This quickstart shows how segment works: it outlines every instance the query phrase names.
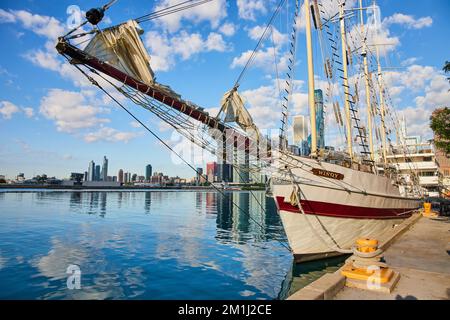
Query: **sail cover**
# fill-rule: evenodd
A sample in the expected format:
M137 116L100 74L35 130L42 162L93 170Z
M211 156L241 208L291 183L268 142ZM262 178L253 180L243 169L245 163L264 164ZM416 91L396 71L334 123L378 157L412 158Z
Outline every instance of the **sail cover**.
M243 129L247 132L251 132L259 138L259 133L257 127L254 123L252 118L250 114L244 105L244 100L235 88L225 93L222 99L221 104L221 108L218 115L219 117L222 112L225 115L224 122L235 122Z
M106 29L96 34L84 50L87 53L102 60L138 80L150 85L154 84L154 74L150 66L150 58L140 37L143 31L135 20L131 20L123 24Z

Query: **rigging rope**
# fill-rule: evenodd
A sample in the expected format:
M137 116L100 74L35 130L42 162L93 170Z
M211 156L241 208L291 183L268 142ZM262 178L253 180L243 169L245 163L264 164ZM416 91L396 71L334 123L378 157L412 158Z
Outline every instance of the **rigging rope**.
M83 70L77 65L74 65L93 85L97 87L126 112L155 138L171 152L190 168L198 175L204 179L208 179L203 173L199 171L191 164L186 160L177 152L166 142L161 138L152 130L146 125L120 102L111 94L97 82L94 78L90 76ZM250 220L251 220L264 231L264 227L248 213L244 210L237 204L232 200L233 205L239 210L243 213L247 215ZM210 185L225 198L227 196L225 192L213 184ZM292 252L291 248L283 242L277 238L274 239L281 244L285 248L290 252ZM103 78L97 71L91 68L88 68L90 72L91 72ZM68 57L63 56L69 61ZM249 192L254 195L251 191Z
M290 56L288 59L289 63L288 66L288 70L286 74L287 77L285 83L285 91L281 105L282 107L282 112L280 133L279 140L279 149L284 150L287 148L288 142L287 134L289 121L289 105L294 89L294 85L295 63L297 47L297 22L299 14L300 7L299 0L295 1L294 21L290 40L288 45L288 49Z
M234 88L240 87L239 86L239 85L247 70L255 58L258 53L258 50L260 46L266 38L266 37L275 18L279 13L282 7L286 0L280 0L280 1L275 11L271 17L264 30L264 31L255 47L252 53L238 77L235 83Z
M146 15L139 17L135 19L138 23L140 23L152 20L163 17L164 16L182 11L210 2L215 1L213 0L188 0L156 11Z

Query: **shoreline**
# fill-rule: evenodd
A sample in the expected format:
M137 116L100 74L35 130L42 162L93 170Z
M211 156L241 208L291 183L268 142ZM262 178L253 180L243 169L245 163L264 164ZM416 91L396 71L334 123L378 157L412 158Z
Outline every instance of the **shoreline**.
M137 186L122 186L118 187L110 186L73 186L29 185L0 185L0 192L32 192L40 190L67 191L173 191L217 191L216 189L210 186ZM222 191L228 192L237 191L241 192L250 191L264 191L264 188L256 189L258 188L247 188L243 187L241 190L231 189Z
M118 187L110 186L60 186L38 185L0 185L0 190L11 189L20 191L21 190L31 189L36 190L40 190L44 189L49 190L76 190L74 191L83 190L112 190L116 191L125 190L131 191L136 190L214 190L214 188L205 186L188 186L184 187L176 186L162 186L158 187L144 186L122 186Z

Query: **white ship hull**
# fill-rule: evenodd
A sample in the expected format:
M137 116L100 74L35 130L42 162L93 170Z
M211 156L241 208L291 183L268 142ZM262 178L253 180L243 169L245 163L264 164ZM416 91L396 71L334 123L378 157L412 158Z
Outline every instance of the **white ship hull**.
M335 248L350 249L357 238L364 237L380 239L390 230L407 218L420 206L420 200L402 197L397 187L393 185L390 179L365 172L354 170L330 163L321 163L307 158L293 157L301 161L302 165L293 166L291 178L295 179L296 183L289 183L286 175L283 180L272 184L272 192L291 248L298 262L324 258L340 254ZM291 203L291 196L294 189L294 185L298 185L302 211L299 206ZM320 170L325 175L331 173L339 175L339 179L320 176L313 173L312 169ZM278 166L285 166L285 162L281 161Z

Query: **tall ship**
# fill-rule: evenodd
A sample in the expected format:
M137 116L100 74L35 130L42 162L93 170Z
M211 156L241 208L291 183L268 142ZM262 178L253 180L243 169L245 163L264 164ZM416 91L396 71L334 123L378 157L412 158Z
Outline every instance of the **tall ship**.
M419 207L422 195L413 173L407 182L388 161L388 153L392 151L391 137L398 131L399 124L384 80L380 62L380 47L385 44L372 43L369 34L375 30L379 9L375 4L364 8L361 0L358 7L352 8L342 0L326 4L316 0L292 1L280 0L247 62L232 89L223 95L219 114L211 115L203 108L183 98L168 86L157 82L151 67L151 59L141 39L145 22L208 3L215 0L180 1L180 3L102 30L100 22L114 1L102 7L88 10L84 23L58 39L57 50L95 86L100 89L169 149L169 145L134 115L111 91L116 91L138 106L151 112L190 141L220 158L222 168L229 171L229 164L234 167L241 181L255 181L267 175L268 195L274 198L291 250L297 261L308 261L351 252L351 248L357 238L364 237L379 238L411 215ZM278 139L265 136L254 122L239 91L242 79L266 40L274 38L274 21L284 12L293 23L288 28L286 75L280 95L280 129ZM297 47L304 27L307 69L308 101L310 135L302 141L301 152L289 144L291 109L294 94ZM335 118L336 133L342 138L342 148L325 146L324 133L323 105L319 107L322 91L315 91L319 77L325 92L325 103L331 107L329 114ZM364 22L365 11L371 20L371 24ZM84 28L88 23L93 27L88 32ZM312 50L321 47L320 55ZM321 56L320 61L313 61L316 56ZM365 90L359 90L361 83ZM319 76L318 69L324 74Z

